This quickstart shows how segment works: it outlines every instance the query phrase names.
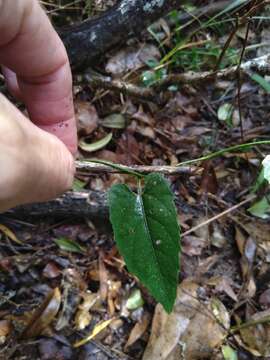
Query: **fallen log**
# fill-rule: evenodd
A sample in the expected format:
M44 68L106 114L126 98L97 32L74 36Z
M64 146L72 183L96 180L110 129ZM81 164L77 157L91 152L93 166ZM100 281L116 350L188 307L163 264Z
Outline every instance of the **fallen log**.
M100 219L104 218L108 219L108 209L105 192L92 191L88 190L89 191L72 192L68 192L62 196L53 200L46 202L19 206L0 215L6 217L10 217L18 219L35 219L54 218L75 217L96 219L100 218Z
M13 217L19 219L38 219L46 217L57 218L70 217L68 216L75 217L97 219L108 219L108 208L106 192L88 190L86 191L80 191L66 192L63 196L47 202L19 206L4 213L3 216ZM140 166L136 165L130 166L118 165L119 169L103 164L93 163L85 161L76 161L76 165L77 173L85 174L86 175L120 173L134 172L142 174L146 174L154 172L166 175L187 176L195 176L201 174L202 169L198 167L192 166L172 167L174 166Z
M183 3L178 0L122 0L99 17L95 19L90 19L80 24L76 25L60 30L59 34L63 41L66 47L72 67L81 69L89 66L97 59L115 46L121 44L131 37L139 33L149 25L170 11L179 7Z

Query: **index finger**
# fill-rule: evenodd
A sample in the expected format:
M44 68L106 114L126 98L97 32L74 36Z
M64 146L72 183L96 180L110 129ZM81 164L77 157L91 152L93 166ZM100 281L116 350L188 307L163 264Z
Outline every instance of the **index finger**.
M21 94L32 121L41 128L52 133L61 139L73 153L77 148L77 141L76 128L72 96L72 77L68 59L64 46L50 22L44 11L36 0L22 0L18 1L0 0L0 63L7 67L16 73Z

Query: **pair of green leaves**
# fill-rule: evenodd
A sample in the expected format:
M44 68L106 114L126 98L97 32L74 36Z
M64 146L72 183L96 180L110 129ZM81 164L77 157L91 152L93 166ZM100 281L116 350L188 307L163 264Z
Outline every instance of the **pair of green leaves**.
M173 200L173 195L165 178L158 174L150 174L144 178L144 189L142 190L139 182L137 195L133 192L125 185L121 184L115 185L110 189L109 194L110 219L112 224L117 245L120 252L123 257L130 272L137 276L141 282L145 285L157 301L161 303L168 313L172 310L176 295L179 267L180 234L175 206Z

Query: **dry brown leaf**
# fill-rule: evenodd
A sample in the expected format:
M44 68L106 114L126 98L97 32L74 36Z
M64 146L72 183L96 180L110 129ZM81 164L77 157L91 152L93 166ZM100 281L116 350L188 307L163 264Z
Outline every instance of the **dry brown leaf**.
M124 349L127 351L128 347L132 346L138 339L140 339L147 329L150 322L150 317L149 313L145 313L140 321L137 322L131 331L127 342Z
M182 252L189 256L200 256L204 248L208 247L208 243L207 239L198 237L196 236L188 235L182 238Z
M17 238L16 234L11 230L9 228L2 224L0 224L0 232L1 232L5 235L11 240L16 243L20 245L23 245L23 242Z
M250 236L248 237L244 236L243 232L236 226L236 232L235 237L236 241L239 251L242 256L240 261L242 273L243 278L245 287L244 288L246 295L251 298L255 295L256 291L256 286L253 274L253 264L255 259L257 248L257 242Z
M89 103L89 102L76 100L75 105L76 116L78 128L78 131L80 135L90 135L97 128L99 119L95 107Z
M49 279L53 279L56 278L61 275L61 271L58 267L54 262L49 262L45 267L42 272L43 276Z
M84 345L90 341L107 328L113 320L113 318L99 323L98 323L87 337L75 343L73 346L76 348Z
M255 219L251 217L247 217L243 218L240 216L230 215L230 218L236 222L243 229L259 244L261 244L265 242L270 242L270 224L259 220L259 219L253 220Z
M216 247L219 248L223 248L225 245L227 240L221 228L218 224L214 223L212 224L213 230L211 234L211 244Z
M4 344L6 340L6 337L10 334L12 330L12 326L11 321L7 320L0 320L0 345Z
M136 128L136 132L141 135L152 140L154 140L156 136L155 133L155 132L152 127L147 126L145 127L137 125Z
M260 305L265 308L270 308L270 289L265 290L261 295L260 294L259 301Z
M207 305L200 302L197 296L198 285L191 281L185 280L179 287L176 302L172 313L168 314L164 311L161 305L157 305L152 325L151 335L142 360L193 360L211 357L214 349L220 345L227 333L229 326L229 316L226 309L222 303L216 299L212 299Z
M238 301L237 295L235 293L232 287L233 282L232 281L231 279L226 276L215 276L217 277L213 277L207 280L207 285L214 286L215 286L216 293L217 292L221 292L226 294L232 299L235 301Z
M86 291L87 287L87 284L79 272L75 269L71 268L68 268L63 271L63 276L61 284L62 288L62 306L58 316L56 325L55 326L55 330L59 331L69 325L74 315L81 300L81 293Z
M203 164L203 171L201 179L200 192L201 194L205 193L209 193L216 194L218 190L218 183L215 171L215 169L211 161L207 161L207 162Z
M270 356L270 308L268 310L256 313L249 318L246 322L250 324L250 326L240 328L241 341L238 342L243 346L250 352L254 355L265 358Z
M41 334L48 326L54 319L59 310L61 301L61 294L58 288L51 291L41 305L35 311L31 317L26 327L21 336L21 338L29 338L37 336Z
M152 126L153 126L155 120L153 118L150 114L144 112L142 107L141 105L136 113L132 114L132 119L138 120L139 121L147 125Z
M140 68L145 65L148 61L152 60L156 60L160 58L160 53L157 47L153 45L149 44L145 44L143 45L139 44L138 46L128 47L120 51L110 58L106 66L106 71L114 75L120 75L124 73L132 70L136 70Z
M110 280L108 283L109 286L108 291L108 300L107 298L108 304L108 310L110 315L113 316L115 312L116 306L119 302L118 301L119 292L122 286L122 283L119 281L114 281Z
M108 274L103 260L103 256L104 255L100 254L99 259L99 274L100 288L99 290L102 301L104 301L107 299L108 293Z
M244 248L246 240L246 236L244 236L243 232L239 229L240 228L236 226L235 229L236 233L235 234L235 238L238 249L241 255L245 254L244 253Z
M92 318L92 315L90 314L90 310L95 304L99 298L99 294L97 293L91 293L85 292L87 293L82 294L83 301L78 307L78 311L76 312L75 319L75 326L77 330L82 330L86 328L90 323Z
M258 47L257 51L257 55L255 56L262 56L268 54L269 54L270 50L270 31L269 27L264 27L261 32L260 36L261 40L260 41L262 46Z

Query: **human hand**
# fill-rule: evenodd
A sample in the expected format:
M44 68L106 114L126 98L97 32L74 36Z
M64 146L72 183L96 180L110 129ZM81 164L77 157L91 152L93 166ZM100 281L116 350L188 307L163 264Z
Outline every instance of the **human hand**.
M70 188L73 179L74 169L73 157L70 152L75 153L77 146L76 130L72 97L72 80L70 68L66 52L62 43L39 4L37 0L22 0L18 2L7 0L0 0L0 62L3 66L3 73L11 92L25 103L32 123L1 94L0 96L0 212L19 204L48 200Z

